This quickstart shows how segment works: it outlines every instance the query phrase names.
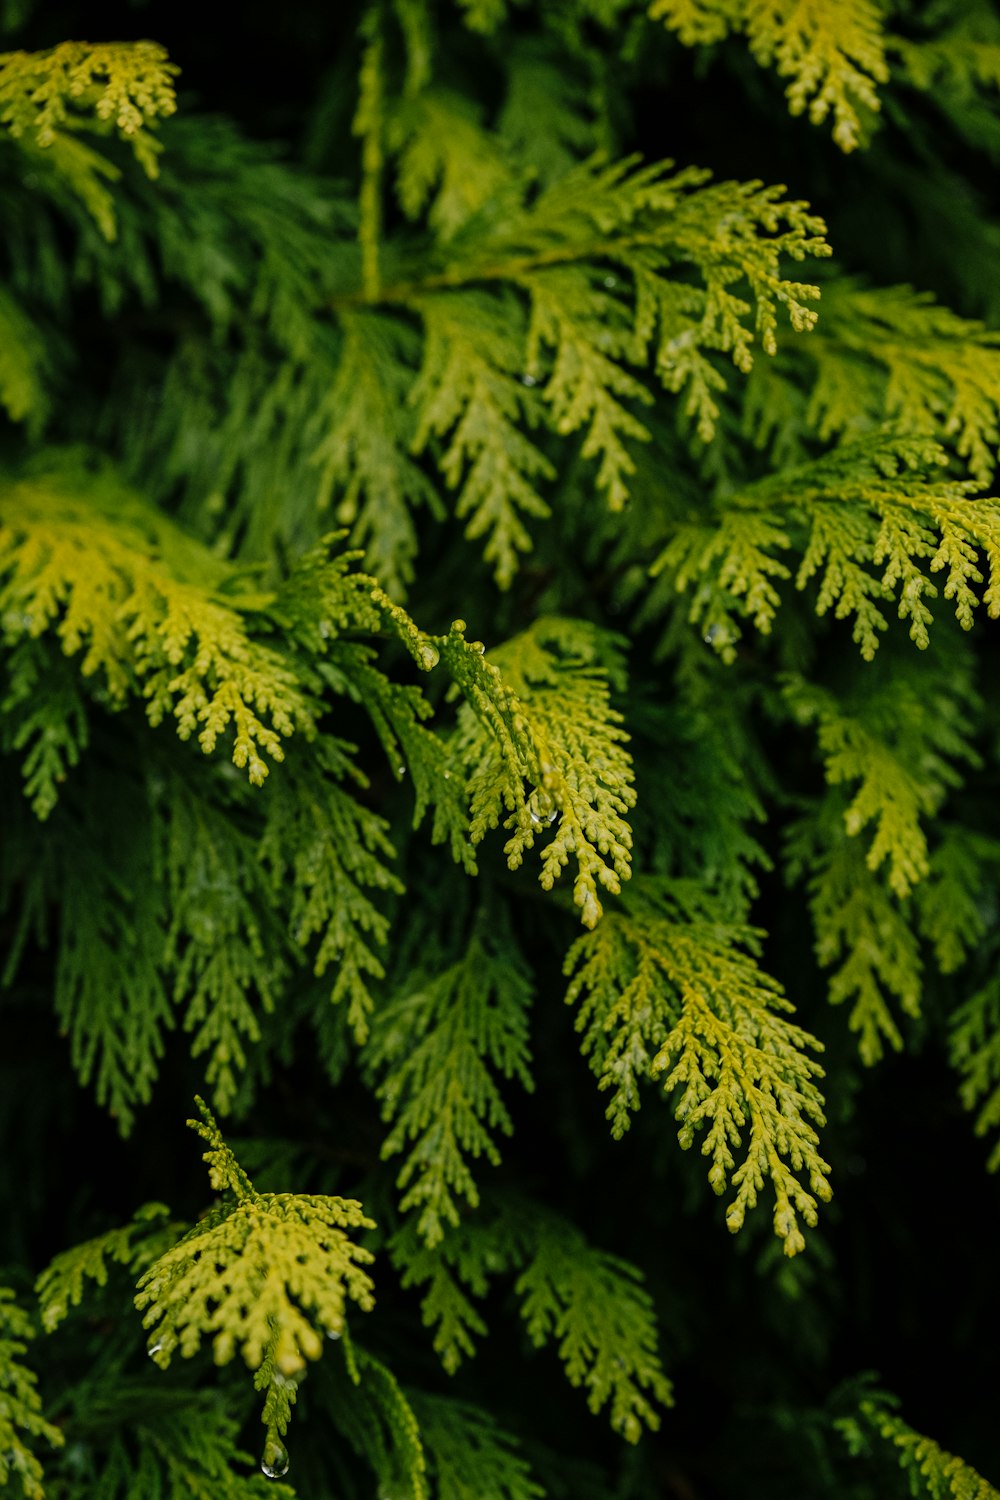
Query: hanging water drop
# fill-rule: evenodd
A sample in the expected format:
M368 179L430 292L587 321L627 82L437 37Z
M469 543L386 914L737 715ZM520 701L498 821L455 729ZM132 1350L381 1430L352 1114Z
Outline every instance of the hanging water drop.
M272 1480L282 1478L289 1470L289 1456L287 1450L277 1436L271 1436L266 1441L261 1461L261 1469L264 1475Z
M329 1340L334 1341L340 1340L342 1336L342 1331L336 1329L328 1328L326 1331L326 1336Z
M147 1352L149 1357L154 1360L162 1352L163 1346L162 1341L159 1341L148 1347Z
M543 787L535 790L527 800L527 807L532 823L539 826L543 824L551 825L558 816L558 806L554 797Z

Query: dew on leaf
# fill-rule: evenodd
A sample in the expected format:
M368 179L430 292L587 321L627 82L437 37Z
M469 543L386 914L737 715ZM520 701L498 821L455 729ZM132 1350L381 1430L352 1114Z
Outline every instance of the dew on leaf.
M552 824L558 815L558 807L555 799L545 788L538 788L530 796L527 801L527 807L532 823L536 825Z
M266 1441L261 1461L261 1469L264 1475L272 1480L282 1478L289 1470L289 1455L283 1444L275 1437L271 1437Z

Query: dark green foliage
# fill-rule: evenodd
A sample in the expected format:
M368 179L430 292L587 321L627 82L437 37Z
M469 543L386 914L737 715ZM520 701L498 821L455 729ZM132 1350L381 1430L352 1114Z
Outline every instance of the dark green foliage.
M0 1486L27 1500L331 1500L990 1499L1000 1462L978 1366L997 1345L993 1235L1000 1148L998 709L992 658L1000 600L1000 296L1000 24L990 4L796 0L379 0L244 7L241 32L155 1L104 13L7 0L0 10L0 839L0 1109L6 1134L0 1264ZM194 1096L212 1199L181 1128Z

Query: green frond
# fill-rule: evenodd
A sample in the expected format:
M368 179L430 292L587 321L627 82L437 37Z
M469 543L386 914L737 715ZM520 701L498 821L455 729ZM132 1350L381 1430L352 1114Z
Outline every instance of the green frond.
M839 0L835 7L818 0L781 0L759 7L748 0L653 0L649 7L650 18L663 21L688 46L712 44L732 33L744 34L755 61L762 67L773 67L780 77L790 79L785 93L793 116L807 111L811 123L820 124L832 115L834 140L846 152L862 143L870 131L870 116L880 108L877 86L889 80L881 7L869 0Z
M790 883L806 876L818 963L831 970L828 991L831 1004L850 1003L849 1029L857 1033L861 1060L869 1066L881 1059L886 1042L895 1050L902 1050L903 1039L888 999L893 996L905 1016L916 1017L920 1012L923 981L918 939L899 904L871 870L862 846L844 830L845 801L834 794L824 799L815 815L800 820L789 833L785 872Z
M652 1299L643 1287L641 1274L632 1265L589 1244L577 1230L563 1221L542 1216L532 1257L514 1286L521 1300L528 1336L537 1348L555 1340L569 1382L586 1390L589 1409L596 1414L608 1405L610 1426L632 1444L638 1441L644 1428L657 1430L661 1418L657 1407L672 1405L672 1387L661 1369Z
M113 708L136 696L145 700L147 717L154 726L171 715L183 740L195 734L205 754L211 753L222 736L232 735L232 759L259 786L269 771L264 757L283 759L282 738L312 727L312 705L290 664L274 648L251 639L241 614L197 584L179 579L161 556L165 523L100 476L83 494L75 494L56 479L7 482L0 493L0 613L6 645L53 632L66 656L79 657L82 677L98 679ZM116 501L127 509L124 519L113 516Z
M367 1470L374 1472L379 1494L395 1500L431 1500L426 1475L426 1458L419 1424L409 1399L389 1367L345 1336L342 1361L335 1371L336 1383L333 1396L337 1427Z
M412 1222L395 1234L389 1251L402 1270L403 1285L425 1287L422 1311L425 1324L435 1329L434 1345L449 1373L474 1351L473 1339L487 1331L470 1298L483 1298L493 1278L519 1272L514 1288L531 1342L538 1348L554 1342L571 1385L584 1387L590 1408L595 1413L607 1406L610 1424L630 1442L636 1442L644 1427L655 1429L659 1423L658 1406L671 1404L671 1387L660 1366L653 1306L636 1267L591 1245L575 1227L531 1200L505 1195L492 1199L487 1209L460 1221L433 1251L421 1241Z
M321 469L319 508L333 500L338 522L351 528L351 544L364 548L369 565L390 593L397 595L412 581L417 544L413 513L421 505L437 518L444 513L435 488L409 451L414 429L412 407L407 403L420 343L401 320L366 311L346 310L341 314L343 342L335 381L320 414L326 431L312 458Z
M13 422L27 421L37 429L49 409L44 383L49 357L44 338L19 301L12 296L6 287L0 284L0 406L4 407Z
M774 445L786 440L790 426L813 432L825 443L838 438L856 440L884 422L895 432L935 438L954 454L964 471L984 487L994 474L1000 406L1000 355L995 334L978 321L957 316L929 295L906 286L870 287L844 276L826 277L822 285L822 316L814 336L786 342L774 364L754 366L743 424L761 448L771 446L775 457L801 462L805 455L804 446L784 455Z
M603 1088L614 1091L606 1113L616 1138L626 1131L644 1079L664 1075L663 1090L673 1095L681 1146L689 1148L700 1130L707 1130L701 1153L712 1158L708 1181L717 1193L736 1190L726 1212L727 1228L736 1233L769 1180L774 1196L773 1225L789 1256L805 1247L798 1215L811 1228L817 1221L816 1199L829 1200L828 1167L819 1154L816 1127L824 1125L823 1100L816 1082L823 1070L809 1055L820 1043L783 1015L792 1009L777 983L759 969L753 957L759 946L758 932L719 921L712 904L691 887L647 880L631 891L622 911L609 914L594 933L577 940L566 958L567 1004L579 1004L576 1026L583 1034L581 1047Z
M247 834L235 837L227 810L168 780L163 816L153 828L155 870L168 889L170 919L162 943L163 977L170 986L172 1002L182 1013L182 1028L191 1035L191 1055L204 1057L204 1079L220 1112L231 1108L249 1052L261 1038L262 1015L273 1009L291 964L276 937L276 923L263 864L264 847Z
M1000 1129L1000 979L993 973L982 987L958 1008L951 1019L950 1040L951 1059L960 1076L960 1096L965 1109L976 1113L975 1129L978 1136L987 1136ZM993 1144L988 1161L989 1171L1000 1171L1000 1138Z
M433 437L444 440L439 460L447 485L460 489L458 514L469 517L467 536L488 536L487 556L503 586L510 582L520 553L531 544L520 515L546 516L549 508L536 483L553 475L550 458L524 431L541 424L563 438L582 432L582 457L598 462L596 481L614 511L625 506L636 465L629 445L648 440L649 430L635 412L654 401L649 385L631 367L651 367L668 392L685 392L684 410L706 442L714 432L726 378L710 354L725 354L743 374L751 369L755 344L774 353L779 309L797 330L813 326L816 287L783 277L781 261L829 254L823 223L805 206L758 182L706 185L708 174L692 167L671 174L669 162L640 166L633 157L610 163L595 157L574 166L521 207L511 198L508 212L455 239L456 258L447 271L381 287L377 300L412 307L426 327L424 366L410 397L420 414L412 449L420 453Z
M532 1478L530 1466L520 1454L517 1441L499 1425L487 1411L456 1399L411 1392L410 1397L427 1455L436 1500L541 1500L546 1491Z
M543 518L549 514L549 506L537 490L538 481L555 477L551 462L522 429L538 424L541 412L539 394L529 389L536 381L524 375L524 335L520 310L513 298L489 296L472 290L412 299L425 329L424 363L408 398L417 412L417 428L410 447L417 455L441 439L436 458L447 486L458 491L456 514L466 521L465 534L471 539L486 537L484 554L502 588L510 585L518 564L518 555L531 549L531 538L521 517Z
M342 775L354 770L330 738L323 741L326 776L310 772L289 775L276 783L267 808L267 822L257 856L268 870L275 893L291 888L288 922L290 937L298 949L308 952L313 945L312 968L317 978L334 969L330 1003L346 1003L348 1023L359 1044L365 1040L374 1003L370 987L386 973L380 955L389 933L389 918L372 897L380 893L402 894L404 887L391 867L395 854L385 821L332 779L335 758L340 760Z
M117 1387L110 1381L100 1393L82 1393L74 1403L69 1440L54 1469L50 1494L60 1500L173 1500L261 1500L273 1496L294 1500L294 1492L286 1486L240 1469L254 1460L238 1446L239 1423L224 1407L222 1394L211 1390L167 1391L133 1379Z
M316 677L338 694L344 694L361 704L369 717L397 782L410 773L414 790L413 826L418 827L428 809L432 809L432 843L448 842L454 859L471 872L476 868L467 837L468 821L464 787L458 777L452 781L449 752L442 738L425 726L433 711L419 687L394 681L375 665L375 648L355 638L359 632L398 640L421 672L431 672L442 659L444 642L423 632L400 604L396 604L373 578L350 569L357 553L329 554L333 537L328 539L302 557L272 601L273 615L309 657ZM347 749L321 745L313 754L337 774L357 781L358 772L343 759Z
M889 50L909 84L928 95L956 122L978 96L993 93L1000 85L1000 37L995 14L989 6L946 6L932 19L938 23L930 34L914 36L891 35L887 40Z
M476 108L464 97L447 90L427 90L411 98L405 98L395 107L387 132L389 149L397 156L398 198L406 217L416 220L425 214L438 240L447 242L481 211L488 209L493 212L513 183L513 171L497 137L481 128Z
M0 53L0 123L38 167L46 168L83 202L107 240L116 238L115 202L106 185L120 176L119 168L78 139L75 132L85 128L100 137L115 133L129 144L139 165L149 178L157 176L160 143L153 132L159 120L175 112L176 102L173 80L179 69L168 61L165 49L155 42L64 42L46 51Z
M1000 216L1000 11L992 0L367 0L241 15L254 73L210 25L188 47L208 114L173 118L177 69L157 42L63 42L42 0L0 0L0 34L50 49L0 52L0 1011L0 1113L11 1150L0 1196L0 1479L19 1500L639 1500L698 1491L829 1500L1000 1500L982 1477L907 1425L867 1375L820 1396L837 1363L889 1318L917 1375L936 1317L951 1379L934 1430L983 1444L972 1414L990 1285L988 1217L905 1215L896 1125L920 1162L961 1103L981 1159L1000 1172L1000 867L992 649L1000 612ZM159 1201L179 1170L166 1126L172 1092L201 1083L194 1126L208 1176L206 1213L175 1223ZM819 1225L834 1174L825 1157L858 1180L842 1211L873 1203L885 1233L839 1267ZM672 1400L677 1377L678 1425L666 1447L654 1434ZM829 205L838 259L806 198ZM562 962L564 1008L540 1004ZM952 1264L928 1299L920 1270ZM971 1201L954 1160L951 1197Z
M727 670L706 653L701 643L689 642L692 655L696 650L706 669L679 686L672 702L638 702L630 710L630 725L638 742L636 773L642 820L636 827L644 865L649 872L692 881L718 899L721 914L738 921L745 920L758 893L763 872L770 870L773 864L757 833L766 816L765 794L771 792L770 768L755 735L756 694L737 687Z
M938 968L943 975L955 972L988 934L988 916L982 896L984 890L992 888L1000 859L1000 844L994 839L957 824L940 827L940 840L930 852L928 876L915 889L921 936L931 944Z
M0 121L16 140L26 135L42 148L52 145L58 131L78 126L81 118L92 126L98 123L118 132L130 144L149 175L155 172L155 146L146 132L157 119L170 115L177 108L173 80L179 69L168 61L165 49L153 42L100 43L66 42L41 53L0 53Z
M42 1416L42 1404L35 1374L22 1360L34 1331L30 1316L14 1301L14 1294L8 1287L0 1287L0 1487L8 1487L28 1500L45 1500L46 1492L42 1465L33 1449L39 1441L57 1449L65 1440L62 1431Z
M865 659L872 659L886 621L876 599L896 597L898 618L909 621L910 638L926 648L931 615L927 602L939 593L927 574L946 572L943 598L955 601L955 614L963 628L969 629L979 600L975 587L985 581L979 565L981 554L987 559L990 581L982 599L992 617L1000 608L993 568L1000 567L1000 512L995 501L971 501L968 497L975 486L933 480L931 469L944 464L944 455L932 444L901 440L888 445L878 440L867 450L864 444L842 449L814 467L815 488L806 480L806 516L812 511L812 531L795 582L799 589L822 570L816 609L821 614L832 608L837 619L855 616L853 635ZM858 565L869 561L882 577ZM847 478L848 467L856 469L854 482ZM862 475L865 464L870 464L870 478ZM837 468L846 484L834 479Z
M0 743L4 752L21 759L23 793L38 819L45 821L57 803L60 787L79 760L89 741L88 717L77 674L64 656L53 654L42 642L22 633L30 623L30 617L12 610L9 618L0 617L0 631L7 654L6 689L0 697Z
M983 604L991 618L1000 612L1000 506L995 499L971 499L976 482L954 482L939 476L947 457L937 443L882 434L841 447L812 463L758 481L719 503L714 524L707 527L703 514L678 529L653 563L653 574L661 583L660 599L668 584L692 596L689 617L723 658L731 662L744 619L769 632L793 555L799 556L793 584L801 591L816 581L816 614L853 620L852 635L865 661L873 660L888 622L887 604L893 600L897 617L908 623L909 636L921 649L928 647L933 601L940 595L953 603L961 628L971 629L975 610ZM944 573L944 588L932 580Z
M476 1208L480 1198L469 1161L485 1156L492 1166L500 1161L495 1135L510 1135L514 1127L493 1073L532 1089L527 1015L532 993L530 974L519 955L504 909L491 903L479 909L464 953L442 973L417 974L379 1010L366 1058L381 1080L378 1091L389 1130L381 1151L384 1158L407 1153L396 1180L402 1194L400 1210L415 1213L418 1232L430 1248L439 1244L448 1229L458 1226L461 1199Z
M817 315L806 305L818 295L817 287L782 277L781 260L828 255L824 223L802 204L784 199L782 189L737 182L709 183L707 173L691 167L671 174L668 163L640 166L632 159L606 164L596 157L551 185L505 233L524 258L515 275L532 302L526 369L538 378L557 430L564 435L585 428L584 456L601 458L598 480L614 510L624 503L634 465L621 439L646 439L647 431L627 403L649 404L652 393L622 365L651 365L666 391L685 393L684 410L705 442L713 435L718 414L716 395L727 383L707 352L722 352L744 375L751 369L756 341L768 355L775 352L778 308L783 308L795 330L811 328ZM696 284L679 272L693 267Z
M487 1335L487 1325L472 1301L485 1296L491 1277L521 1263L524 1254L519 1248L525 1229L515 1220L513 1226L503 1214L489 1218L480 1211L452 1226L439 1244L430 1249L419 1233L415 1216L408 1217L389 1242L389 1253L404 1288L417 1287L422 1293L421 1312L424 1326L433 1332L432 1346L447 1373L454 1374L464 1360L476 1354L475 1340Z
M582 157L593 153L600 128L592 101L576 74L566 69L561 51L512 40L512 55L507 82L507 92L495 126L509 153L532 168L538 181L546 185L561 177Z
M664 577L678 593L691 595L686 619L728 664L735 660L735 648L742 635L739 619L747 620L764 635L769 634L782 598L777 587L791 576L791 570L776 554L790 550L791 538L778 517L733 507L722 510L716 525L694 522L679 525L648 571L652 579Z
M110 1264L116 1264L140 1272L174 1242L179 1226L165 1221L170 1213L164 1204L150 1203L137 1210L131 1222L60 1253L38 1277L35 1286L44 1331L50 1333L69 1316L71 1309L79 1306L84 1295L84 1283L92 1280L98 1287L107 1285Z
M969 1465L911 1427L898 1416L893 1400L880 1393L862 1399L855 1415L837 1420L836 1425L850 1452L857 1457L879 1443L887 1444L908 1482L909 1494L917 1500L995 1500L999 1492Z
M150 832L138 806L138 787L121 785L117 810L119 826L99 832L100 804L69 823L80 830L81 854L58 873L62 903L54 1003L62 1034L68 1038L70 1058L83 1086L93 1085L98 1103L108 1109L123 1135L130 1131L137 1107L150 1099L164 1045L164 1032L173 1025L168 989L158 963L163 942L162 912L150 872L144 837Z
M271 1385L295 1378L323 1352L324 1335L342 1335L348 1298L366 1311L373 1305L372 1280L362 1268L374 1257L351 1240L347 1231L374 1227L355 1200L305 1195L256 1193L224 1143L206 1107L202 1106L203 1122L190 1122L210 1143L209 1161L213 1186L229 1189L235 1200L212 1209L188 1234L147 1268L139 1279L136 1304L150 1333L149 1354L165 1370L176 1352L188 1359L209 1339L215 1361L224 1365L239 1351L251 1371L267 1365Z
M938 685L933 713L927 712L926 683L917 688L900 675L858 706L855 713L844 712L845 702L801 679L786 678L782 695L797 723L816 726L817 747L823 759L827 784L860 783L844 811L844 827L849 836L857 837L873 822L874 830L865 859L873 873L885 865L887 882L894 895L902 900L931 871L924 825L939 809L949 790L962 783L955 762L975 763L977 758L964 733L976 698L969 684L957 676Z
M490 829L501 825L512 832L504 848L510 868L517 870L527 852L553 832L540 851L542 888L551 889L571 859L577 867L572 896L585 926L594 927L602 912L598 886L616 895L629 874L632 834L625 817L634 804L633 775L620 714L610 706L611 689L623 681L619 638L581 621L542 617L525 632L492 651L490 662L483 661L480 644L467 645L456 623L441 652L468 702L460 711L453 753L467 774L472 813L471 839L478 844Z

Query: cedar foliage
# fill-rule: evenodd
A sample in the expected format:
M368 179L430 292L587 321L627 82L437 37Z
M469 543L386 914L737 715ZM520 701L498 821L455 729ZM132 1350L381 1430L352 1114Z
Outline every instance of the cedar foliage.
M0 3L0 699L4 1205L0 1247L0 1486L27 1500L237 1500L271 1493L320 1500L590 1500L997 1495L976 1466L1000 1472L983 1365L996 1338L992 1234L1000 1153L998 702L990 663L1000 602L998 209L1000 22L986 1L376 0L245 8L245 68L229 32L160 4L103 10ZM194 1096L210 1191L181 1128Z

